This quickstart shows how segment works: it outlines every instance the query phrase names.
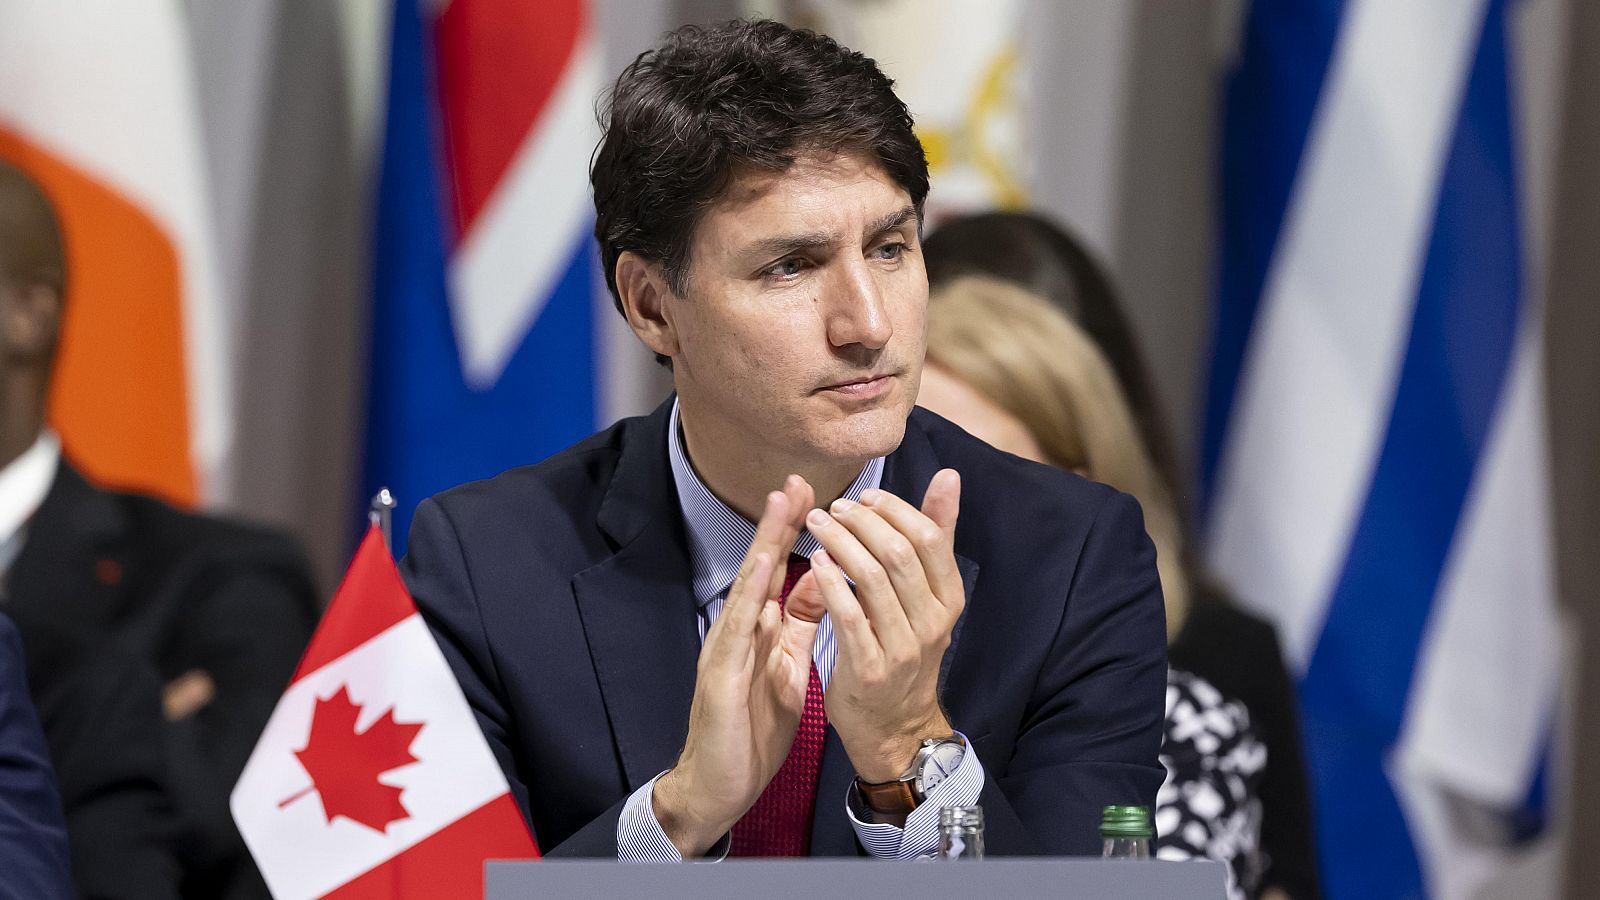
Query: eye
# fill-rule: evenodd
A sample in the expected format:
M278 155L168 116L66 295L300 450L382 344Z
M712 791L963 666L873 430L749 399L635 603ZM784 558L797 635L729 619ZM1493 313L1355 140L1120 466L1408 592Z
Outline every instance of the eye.
M895 241L883 244L874 249L873 253L876 258L887 261L896 261L903 256L906 246L905 242Z
M807 261L799 257L788 257L770 266L762 272L766 276L780 280L787 280L795 278L807 268Z

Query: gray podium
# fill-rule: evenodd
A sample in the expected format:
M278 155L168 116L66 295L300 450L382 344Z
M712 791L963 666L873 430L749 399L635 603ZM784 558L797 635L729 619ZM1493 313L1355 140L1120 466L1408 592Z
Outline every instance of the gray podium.
M904 898L966 900L1020 900L1038 898L1101 900L1225 900L1225 869L1222 863L1106 860L1087 858L1035 859L1010 858L970 862L920 862L888 863L865 859L766 860L690 865L619 864L606 861L489 862L486 867L485 900L528 900L534 898L617 900L638 897L692 900L831 900Z

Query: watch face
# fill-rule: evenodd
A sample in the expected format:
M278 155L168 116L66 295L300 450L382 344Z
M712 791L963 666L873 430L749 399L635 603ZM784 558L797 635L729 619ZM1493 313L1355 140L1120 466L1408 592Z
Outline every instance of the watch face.
M957 769L964 755L965 747L959 740L939 742L932 747L920 768L916 779L918 792L925 796Z

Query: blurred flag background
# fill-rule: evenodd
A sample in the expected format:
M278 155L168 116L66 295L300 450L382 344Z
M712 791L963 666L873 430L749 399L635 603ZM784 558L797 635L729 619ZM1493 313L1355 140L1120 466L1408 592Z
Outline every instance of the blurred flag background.
M177 3L127 4L2 2L0 17L0 155L32 175L56 199L68 247L70 295L50 404L50 421L87 476L149 491L183 504L227 501L232 438L233 324L216 268L212 213L187 22Z
M592 432L596 423L595 334L597 267L586 173L588 158L598 138L594 101L602 85L601 53L585 1L466 0L442 5L400 4L393 19L387 118L378 189L371 353L364 469L368 495L385 485L403 499L394 526L396 553L402 553L411 507L432 493L547 456Z
M1024 27L1030 20L1029 0L994 0L980 5L958 0L888 0L867 4L845 0L789 0L777 9L784 19L834 36L842 43L875 59L896 82L897 94L914 110L918 135L923 144L934 183L925 210L932 225L952 214L993 208L1020 209L1029 205L1027 164L1034 158L1024 94L1029 80L1021 69Z
M1584 853L1600 823L1600 778L1580 762L1597 757L1600 674L1563 621L1600 628L1600 368L1592 351L1600 322L1600 6L1581 0L1117 0L1101 3L818 0L346 0L339 3L0 0L0 154L38 176L62 206L72 260L66 347L50 414L70 450L97 479L289 526L307 542L329 586L350 557L367 494L381 484L398 493L397 544L414 504L445 486L536 460L618 417L653 408L669 382L627 332L595 271L587 181L597 91L667 28L750 13L814 25L879 59L913 109L933 167L932 218L992 207L1039 209L1071 226L1104 259L1120 287L1204 507L1209 560L1242 601L1277 620L1300 682L1329 897L1580 897L1600 893L1600 854Z
M1524 266L1524 227L1509 83L1507 3L1259 2L1251 8L1241 58L1228 90L1222 164L1221 280L1202 469L1209 491L1210 561L1240 599L1277 622L1288 660L1298 676L1325 886L1329 897L1472 897L1544 823L1546 779L1563 646L1554 602L1541 308Z

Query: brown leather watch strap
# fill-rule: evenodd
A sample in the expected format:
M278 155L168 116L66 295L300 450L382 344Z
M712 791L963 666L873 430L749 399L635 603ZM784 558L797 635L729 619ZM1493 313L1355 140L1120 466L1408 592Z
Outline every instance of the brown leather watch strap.
M892 816L907 815L917 807L918 801L914 793L912 781L908 779L879 783L868 783L857 779L857 787L865 805L875 813Z

